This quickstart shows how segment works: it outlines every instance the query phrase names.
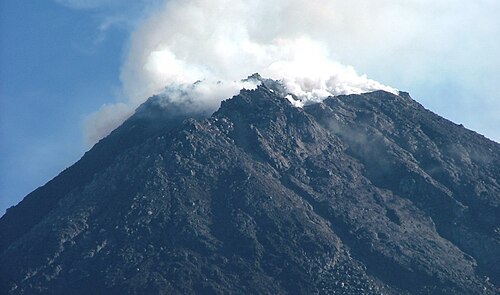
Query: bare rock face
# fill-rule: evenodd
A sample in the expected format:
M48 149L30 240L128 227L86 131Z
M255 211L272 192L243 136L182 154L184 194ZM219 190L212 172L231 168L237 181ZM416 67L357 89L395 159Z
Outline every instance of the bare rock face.
M215 114L184 115L179 110L163 110L159 97L150 98L128 121L99 143L78 162L46 185L32 193L0 219L0 294L388 294L497 294L500 283L500 145L429 112L404 93L396 95L381 91L359 95L339 96L302 108L293 107L268 81L253 91L242 90L240 94L224 102Z

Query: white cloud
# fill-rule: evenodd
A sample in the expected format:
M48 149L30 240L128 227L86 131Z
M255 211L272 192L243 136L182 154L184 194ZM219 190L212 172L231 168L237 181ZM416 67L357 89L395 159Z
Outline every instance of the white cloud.
M362 76L358 76L351 67L343 66L332 58L328 39L340 20L336 16L336 1L319 0L312 2L295 0L253 1L232 1L220 0L198 1L179 1L171 0L137 29L132 36L130 52L122 70L122 77L125 91L133 101L141 101L146 97L172 83L189 83L211 77L224 81L237 81L256 71L269 78L284 79L303 97L313 97L350 92L357 92L383 88L388 88ZM313 80L316 85L310 92L300 88L306 84L305 78L310 87Z
M411 87L448 75L452 76L461 73L464 83L472 84L471 89L480 84L479 73L487 73L498 76L498 60L496 52L500 49L498 38L500 27L495 11L500 11L500 3L495 1L411 0L404 1L388 0L371 1L365 0L342 1L338 0L256 0L252 1L232 0L168 0L134 30L130 40L128 54L122 68L121 78L128 105L136 106L152 94L162 91L165 86L189 84L202 79L207 86L210 81L225 81L226 85L233 85L250 74L258 72L265 77L284 80L289 90L306 101L316 101L330 94L353 93L378 89L392 89L355 72L354 68L343 63L353 64L399 86ZM491 83L485 87L500 90ZM214 100L201 98L200 103ZM217 97L221 100L228 97Z

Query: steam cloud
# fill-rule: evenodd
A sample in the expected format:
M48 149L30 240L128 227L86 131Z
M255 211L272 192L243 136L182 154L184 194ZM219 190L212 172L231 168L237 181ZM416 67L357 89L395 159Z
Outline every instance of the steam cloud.
M107 106L91 116L87 125L88 140L92 143L105 136L131 114L133 109L150 96L165 91L170 95L178 89L189 90L194 99L191 107L215 110L220 101L237 94L240 89L255 87L241 80L256 71L264 77L283 81L288 91L298 97L297 106L321 100L332 95L359 93L381 89L393 92L397 90L357 74L353 67L344 65L336 61L332 55L341 44L333 44L333 33L346 21L339 13L342 7L341 1L323 0L310 1L300 0L257 0L253 1L233 0L169 0L137 28L132 35L128 55L122 69L121 77L124 92L128 99L128 103Z

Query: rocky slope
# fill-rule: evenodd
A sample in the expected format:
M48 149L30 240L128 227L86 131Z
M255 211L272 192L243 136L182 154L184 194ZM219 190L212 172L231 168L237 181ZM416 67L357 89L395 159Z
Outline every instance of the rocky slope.
M405 94L395 95L380 91L371 93L330 98L321 103L296 109L270 81L254 91L243 90L238 96L223 102L219 110L211 116L201 113L186 117L176 110L161 108L163 97L154 97L139 108L135 115L85 155L81 160L7 212L0 220L0 294L88 294L90 289L95 294L395 294L496 294L500 285L500 145L428 111Z

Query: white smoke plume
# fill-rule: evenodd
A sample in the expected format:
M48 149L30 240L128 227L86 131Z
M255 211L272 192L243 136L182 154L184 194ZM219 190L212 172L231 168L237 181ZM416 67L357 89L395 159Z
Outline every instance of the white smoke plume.
M94 129L89 141L93 142L97 139L106 135L113 129L138 105L151 95L179 87L193 90L193 107L215 110L219 102L236 94L245 86L239 81L256 72L267 78L283 81L288 91L300 99L296 106L318 101L333 95L367 92L380 89L395 92L393 88L389 87L356 73L353 67L342 64L334 59L335 48L343 46L333 42L335 34L351 21L342 17L344 4L340 1L324 0L256 0L252 1L234 0L169 0L137 28L131 37L128 55L122 68L121 78L124 92L128 98L128 110L121 106L115 115L109 106L92 116L89 127ZM198 82L195 87L186 86ZM101 115L110 118L102 120Z
M105 136L107 136L112 130L120 125L128 118L133 114L134 109L132 105L128 104L120 103L114 104L106 104L101 107L98 111L92 114L86 119L85 130L86 139L88 143L95 143Z

